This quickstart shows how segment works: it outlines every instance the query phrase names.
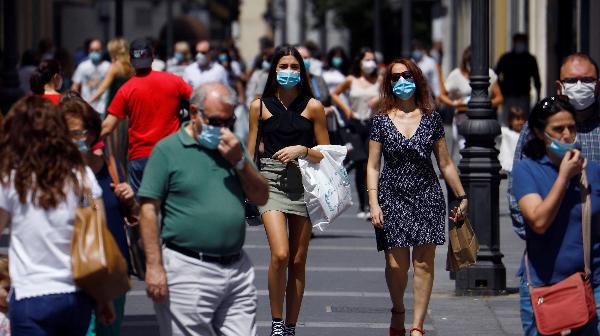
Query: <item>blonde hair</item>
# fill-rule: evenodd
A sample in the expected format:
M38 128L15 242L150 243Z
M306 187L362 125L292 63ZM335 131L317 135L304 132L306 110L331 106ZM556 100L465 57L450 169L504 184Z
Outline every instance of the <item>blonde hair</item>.
M133 74L135 70L132 65L130 60L129 49L129 44L127 40L123 38L116 38L109 41L107 45L107 49L111 58L111 61L120 63L124 68L126 73Z
M123 38L116 38L109 41L107 45L107 48L112 61L125 61L125 60L129 61L129 44L127 40Z

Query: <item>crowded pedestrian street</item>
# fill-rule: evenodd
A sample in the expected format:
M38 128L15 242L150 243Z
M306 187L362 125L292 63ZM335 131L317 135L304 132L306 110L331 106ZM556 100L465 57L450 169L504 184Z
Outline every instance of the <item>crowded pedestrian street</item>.
M600 42L599 0L0 0L0 336L600 336Z
M336 335L359 336L377 336L385 334L389 325L390 303L383 275L383 256L376 251L374 232L370 223L356 217L356 211L348 211L343 215L324 232L316 230L309 249L305 297L302 308L298 331L307 336L331 336ZM506 199L501 197L500 213L501 247L504 254L503 261L507 269L507 294L496 296L455 296L455 284L445 269L447 246L440 246L436 251L436 266L433 292L425 326L428 335L447 336L478 335L502 336L509 335L522 335L519 314L518 279L515 275L518 269L524 246L524 242L516 236L512 229ZM269 335L271 323L269 311L266 273L269 259L269 248L264 232L264 227L248 227L244 248L251 258L255 266L259 301L257 319L259 335ZM144 284L136 280L129 294L123 326L123 335L140 336L150 336L159 335L152 302L147 298ZM412 293L405 294L407 308L412 305ZM501 195L506 193L506 180L501 185ZM406 320L410 320L412 314L409 308Z

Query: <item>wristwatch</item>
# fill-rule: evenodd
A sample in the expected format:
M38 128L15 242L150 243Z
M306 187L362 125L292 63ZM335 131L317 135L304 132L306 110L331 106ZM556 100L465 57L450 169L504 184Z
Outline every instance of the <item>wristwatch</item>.
M234 166L235 169L239 171L243 170L245 165L246 158L245 155L242 155L242 157Z

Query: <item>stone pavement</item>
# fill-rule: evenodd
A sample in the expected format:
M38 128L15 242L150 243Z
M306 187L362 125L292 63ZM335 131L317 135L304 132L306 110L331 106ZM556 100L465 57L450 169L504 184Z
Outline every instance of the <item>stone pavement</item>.
M387 335L391 304L388 295L384 277L384 256L376 251L374 233L370 222L355 217L356 209L348 211L325 232L316 232L316 236L311 242L308 259L306 291L297 332L298 336L324 336L329 335L366 336ZM431 300L425 326L428 335L490 335L521 335L518 293L492 297L458 297L454 295L454 283L445 270L446 246L439 246L436 253L436 276ZM270 320L266 274L269 257L269 250L263 227L248 227L245 250L251 257L256 267L256 284L259 291L259 306L257 318L260 336L269 334ZM151 303L145 295L143 284L137 281L133 290L128 296L125 321L122 335L159 335ZM503 260L507 270L507 286L515 292L519 282L514 276L525 244L512 231L506 203L506 181L502 181L500 196L501 250L505 256ZM412 284L408 284L406 299L408 329L412 316Z

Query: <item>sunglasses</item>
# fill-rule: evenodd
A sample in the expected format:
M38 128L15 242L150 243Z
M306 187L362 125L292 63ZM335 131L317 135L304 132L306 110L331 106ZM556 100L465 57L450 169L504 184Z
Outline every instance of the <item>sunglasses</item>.
M414 78L411 72L409 71L403 71L405 72L397 73L392 73L390 76L392 84L393 83L397 82L401 77L405 79L406 80L413 80Z
M575 84L579 81L580 81L585 84L591 84L597 81L599 79L592 77L568 77L570 78L565 78L560 82L570 84Z
M235 114L231 116L233 117L226 119L224 119L216 117L206 117L206 116L203 110L200 112L204 118L204 119L208 121L207 124L214 127L220 127L231 128L234 124L236 120Z
M87 130L73 130L68 133L70 133L70 137L74 139L78 139L85 138L88 134Z
M564 95L555 95L542 99L539 104L543 110L546 110L551 107L554 102L558 100L559 101L567 103L569 100L568 96Z

